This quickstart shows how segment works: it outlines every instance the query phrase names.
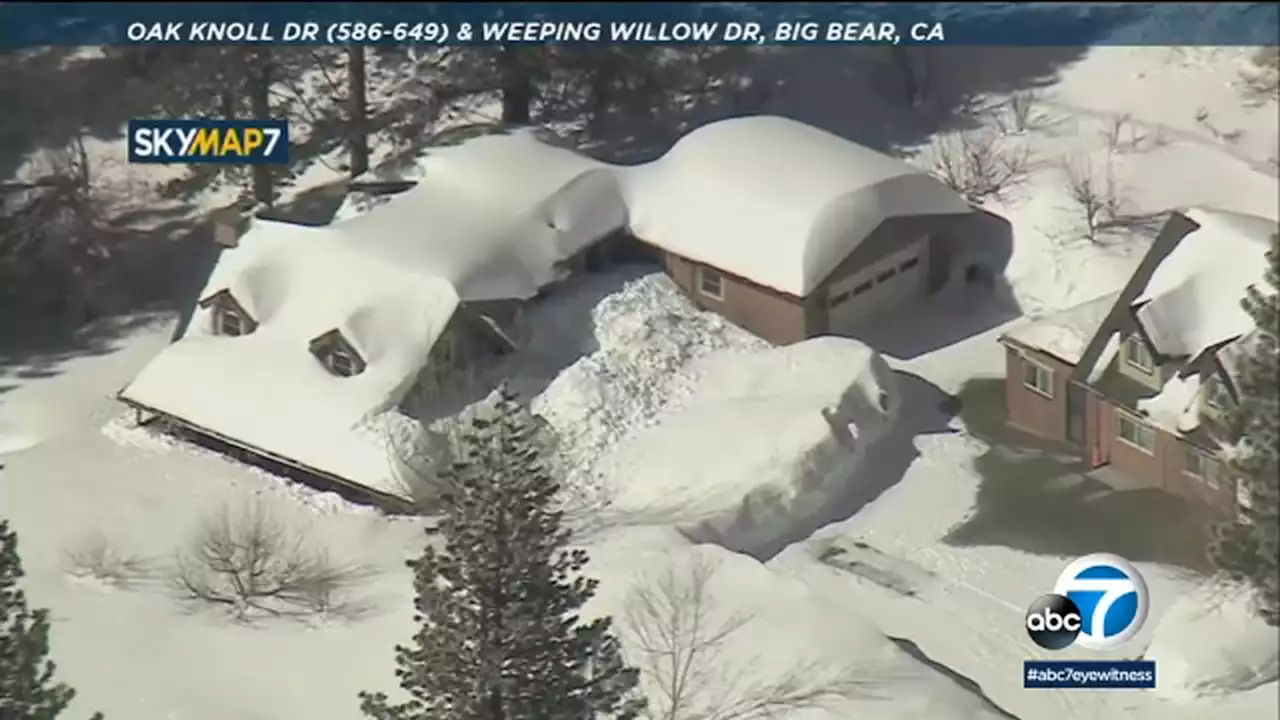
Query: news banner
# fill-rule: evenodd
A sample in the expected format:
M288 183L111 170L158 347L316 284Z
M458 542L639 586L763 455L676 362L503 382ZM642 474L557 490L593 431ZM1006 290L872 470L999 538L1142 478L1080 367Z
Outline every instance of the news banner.
M377 43L445 45L454 44L559 43L682 43L782 44L800 42L900 44L905 38L915 43L946 42L945 26L940 22L915 22L904 25L894 22L827 21L723 22L572 21L392 22L339 21L335 22L240 22L170 21L129 23L125 34L129 43L321 43L328 44Z

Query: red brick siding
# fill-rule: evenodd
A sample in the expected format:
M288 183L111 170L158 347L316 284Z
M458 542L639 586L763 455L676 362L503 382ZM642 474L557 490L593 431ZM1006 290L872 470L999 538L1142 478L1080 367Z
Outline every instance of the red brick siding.
M734 323L768 341L781 345L802 341L809 335L806 325L806 309L803 301L763 287L733 275L719 271L723 278L723 299L717 299L701 293L698 288L699 263L668 253L664 257L664 263L668 276L700 307L717 313Z
M1154 429L1155 445L1153 454L1147 454L1119 439L1115 405L1101 400L1098 418L1100 447L1104 459L1109 460L1114 470L1121 472L1147 487L1157 488L1184 498L1230 512L1235 505L1235 489L1221 462L1210 459L1210 472L1216 473L1219 487L1215 489L1204 479L1185 474L1187 444L1176 435L1160 429Z
M1066 402L1067 378L1072 368L1069 364L1049 355L1021 347L1007 347L1006 358L1005 394L1008 423L1019 429L1044 438L1056 441L1066 441ZM1053 371L1053 398L1048 398L1023 384L1026 363L1026 356Z

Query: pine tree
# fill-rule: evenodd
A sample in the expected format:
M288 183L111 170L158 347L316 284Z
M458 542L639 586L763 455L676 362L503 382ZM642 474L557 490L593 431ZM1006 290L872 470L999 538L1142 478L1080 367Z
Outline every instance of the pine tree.
M17 549L17 537L4 520L0 520L0 717L4 720L55 720L70 704L76 693L68 685L54 681L55 664L46 658L49 650L49 625L47 611L30 609L18 582L24 575ZM95 720L101 720L101 715L96 715Z
M1272 236L1266 279L1269 289L1250 287L1242 306L1254 319L1257 329L1247 340L1246 349L1238 370L1239 402L1229 417L1230 425L1240 433L1239 451L1232 453L1229 462L1234 475L1243 485L1250 502L1240 516L1216 526L1210 556L1215 565L1232 579L1249 582L1258 590L1259 612L1273 626L1280 623L1280 456L1280 306L1280 236Z
M530 412L503 386L491 410L478 413L460 432L453 466L445 474L442 524L443 549L427 548L420 559L408 563L415 573L415 618L420 627L409 645L396 647L399 684L411 699L392 705L383 693L361 693L363 713L378 720L576 720L635 718L644 705L634 695L639 673L625 665L609 618L583 622L578 613L594 594L597 582L580 574L588 559L582 549L569 549L570 535L553 503L560 488L545 461L545 445Z

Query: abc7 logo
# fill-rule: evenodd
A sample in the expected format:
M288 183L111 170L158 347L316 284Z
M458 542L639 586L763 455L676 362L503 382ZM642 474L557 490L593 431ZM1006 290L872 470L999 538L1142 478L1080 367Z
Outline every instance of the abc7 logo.
M1097 554L1078 559L1069 565L1059 577L1052 594L1041 596L1027 610L1025 621L1028 634L1037 645L1048 650L1061 650L1076 644L1093 650L1109 650L1121 646L1135 635L1145 622L1148 609L1148 592L1144 580L1135 568L1125 560L1110 554Z

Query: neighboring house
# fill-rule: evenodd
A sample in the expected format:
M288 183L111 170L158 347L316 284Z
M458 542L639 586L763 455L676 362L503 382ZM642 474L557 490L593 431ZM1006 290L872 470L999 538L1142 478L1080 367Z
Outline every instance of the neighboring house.
M256 219L239 238L223 223L219 242L233 247L223 250L182 333L119 394L124 402L187 429L333 482L357 488L388 504L415 499L415 490L396 476L381 438L370 438L370 421L434 391L458 367L474 362L479 356L507 351L520 344L520 309L621 229L626 214L613 175L596 173L591 161L518 135L481 139L442 151L426 163L429 170L412 188L361 214L318 228Z
M955 237L959 221L972 215L969 203L934 178L904 162L795 121L778 117L760 116L723 120L693 130L657 161L627 171L630 228L636 238L661 250L667 272L698 304L775 343L784 344L823 334L849 334L868 318L939 288L949 277L951 260L949 241Z
M1225 422L1226 413L1238 399L1235 370L1238 357L1255 335L1254 321L1239 305L1249 286L1263 286L1269 240L1278 231L1276 221L1220 211L1198 209L1172 213L1129 282L1120 292L1015 328L1001 338L1007 349L1006 401L1009 423L1029 433L1071 445L1095 467L1108 466L1144 487L1159 488L1227 512L1249 502L1221 459L1221 452L1234 435Z

